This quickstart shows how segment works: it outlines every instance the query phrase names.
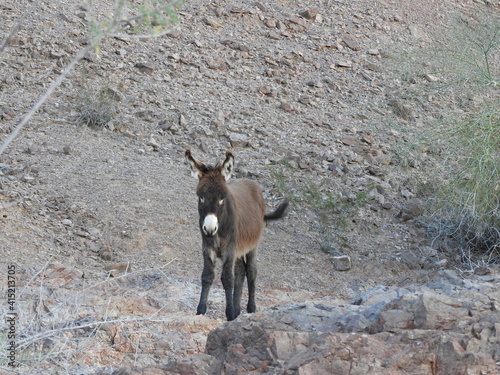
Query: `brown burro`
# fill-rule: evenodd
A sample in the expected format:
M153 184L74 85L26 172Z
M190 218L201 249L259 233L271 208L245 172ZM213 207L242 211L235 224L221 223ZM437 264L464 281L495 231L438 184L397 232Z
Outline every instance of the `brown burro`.
M193 158L188 149L185 154L193 175L199 179L196 191L198 198L199 224L202 237L202 248L204 263L201 280L202 288L200 299L197 309L197 314L205 314L207 310L207 300L209 291L214 279L214 271L216 258L220 258L222 262L222 269L221 280L225 291L227 320L234 320L240 313L240 305L245 275L247 279L249 297L247 307L249 313L255 312L255 282L257 273L256 260L256 249L266 221L279 219L284 216L288 202L281 203L275 211L269 214L265 214L265 204L260 187L255 181L244 179L238 179L228 183L234 169L234 157L230 152L226 152L226 157L223 163L212 166L204 164Z

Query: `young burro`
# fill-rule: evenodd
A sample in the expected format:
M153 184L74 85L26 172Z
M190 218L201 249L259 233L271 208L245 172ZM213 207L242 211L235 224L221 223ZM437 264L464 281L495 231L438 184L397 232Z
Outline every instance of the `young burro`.
M223 163L215 166L205 165L192 157L189 149L185 154L193 176L199 179L196 192L198 196L199 224L202 237L202 248L204 263L202 275L202 289L197 314L205 314L207 307L207 299L209 291L214 279L214 269L216 258L222 258L222 271L221 280L225 291L227 320L234 320L240 313L240 305L245 275L247 279L249 297L247 307L247 312L252 313L256 310L255 299L255 282L257 273L256 262L256 249L266 221L278 219L284 216L288 202L281 203L275 211L269 214L265 214L265 204L260 187L255 181L244 179L239 179L228 182L234 169L234 157L230 152L226 152L226 158Z

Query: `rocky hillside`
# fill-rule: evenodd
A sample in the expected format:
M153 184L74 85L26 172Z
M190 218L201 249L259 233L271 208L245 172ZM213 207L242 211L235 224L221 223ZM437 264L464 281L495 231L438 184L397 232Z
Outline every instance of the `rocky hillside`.
M236 1L188 2L179 12L180 22L170 32L158 38L138 39L124 35L104 40L98 49L87 54L0 158L0 250L4 260L0 277L7 281L7 265L16 265L18 366L14 371L4 363L6 346L1 335L0 370L14 374L95 374L232 373L243 370L256 373L339 373L492 374L498 371L498 269L491 267L469 272L460 272L460 254L452 243L431 243L418 219L424 204L418 187L426 183L441 157L431 146L408 147L418 133L457 104L446 95L408 96L409 90L424 92L440 77L423 74L405 79L402 57L429 48L457 13L466 18L499 11L498 5L488 1L378 1L277 1L273 3ZM236 177L256 179L261 185L270 211L285 197L292 202L288 217L268 226L259 250L258 313L223 325L224 300L220 282L213 286L207 317L194 317L202 265L194 181L182 156L188 147L199 160L214 163L230 148L236 159ZM113 4L64 1L6 1L0 5L0 31L2 39L15 30L0 58L0 141L4 140L65 66L89 42L88 22L108 15ZM7 314L7 302L2 298L1 314ZM2 297L6 295L7 283L1 282Z

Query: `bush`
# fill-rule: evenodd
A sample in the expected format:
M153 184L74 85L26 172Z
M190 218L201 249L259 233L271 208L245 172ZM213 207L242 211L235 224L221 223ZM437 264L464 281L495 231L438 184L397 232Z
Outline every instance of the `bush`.
M429 206L425 221L433 240L450 238L461 251L461 257L472 269L484 263L500 263L500 170L500 100L499 96L500 76L500 25L495 16L459 17L438 42L439 48L417 56L423 71L414 73L423 76L433 75L439 78L439 83L429 83L427 90L440 97L445 103L438 108L437 122L422 134L421 143L438 144L442 161L437 163L434 172L436 182L428 199Z
M450 146L444 150L446 162L439 170L444 178L430 201L430 208L428 212L428 223L430 231L435 238L445 235L454 239L462 250L462 259L466 261L473 267L480 261L491 262L500 262L500 238L499 234L500 224L499 194L500 190L500 156L500 103L495 107L485 106L482 111L470 113L461 121L454 122L443 128L439 134L450 137L446 141Z
M98 90L92 89L84 89L82 94L76 100L78 113L76 121L79 124L83 124L92 127L102 127L109 123L118 112L118 103L120 99L119 95L112 89L106 87Z

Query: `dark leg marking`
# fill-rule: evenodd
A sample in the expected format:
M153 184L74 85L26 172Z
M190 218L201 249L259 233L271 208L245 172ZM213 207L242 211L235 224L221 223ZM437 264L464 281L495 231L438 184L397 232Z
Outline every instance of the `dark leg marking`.
M236 317L235 313L233 297L234 289L234 251L227 250L227 255L223 262L221 279L223 287L225 291L226 303L226 316L228 321L234 320Z
M215 266L208 254L208 250L204 250L203 253L204 263L201 282L202 282L202 289L199 303L197 309L197 315L201 314L205 314L207 310L207 301L210 288L213 282L215 273L214 270Z
M241 308L241 301L243 286L245 278L246 272L244 261L244 256L235 261L235 265L234 272L235 276L234 283L234 291L233 300L234 304L235 316L236 317L240 314Z
M245 264L248 287L249 299L248 298L247 312L252 313L256 311L255 296L255 283L257 275L256 252L257 254L256 248L255 248L246 254L246 260Z

